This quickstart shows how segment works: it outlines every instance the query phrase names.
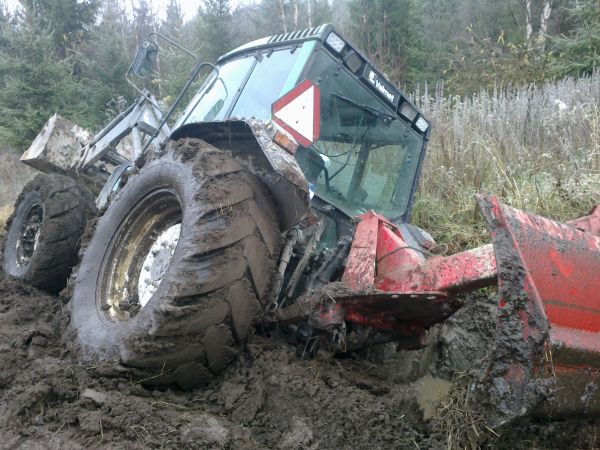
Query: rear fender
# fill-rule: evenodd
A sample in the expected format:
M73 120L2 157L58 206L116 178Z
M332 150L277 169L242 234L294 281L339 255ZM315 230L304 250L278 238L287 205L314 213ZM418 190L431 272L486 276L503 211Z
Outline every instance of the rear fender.
M301 220L308 211L310 199L307 181L295 158L273 142L270 136L270 123L254 120L230 120L214 122L204 122L185 125L172 132L171 139L176 140L181 138L190 137L201 139L219 148L231 151L234 156L265 184L276 204L281 227L285 230L290 228Z

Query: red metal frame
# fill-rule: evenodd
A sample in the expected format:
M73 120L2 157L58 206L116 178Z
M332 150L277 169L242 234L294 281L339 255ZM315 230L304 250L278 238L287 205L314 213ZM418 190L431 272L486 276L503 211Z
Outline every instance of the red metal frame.
M600 371L600 245L600 237L590 232L599 230L597 209L590 215L572 222L568 225L514 209L502 204L494 197L479 197L478 202L488 223L496 251L500 296L500 308L496 336L496 347L489 360L484 387L494 405L502 405L495 408L496 415L492 420L498 425L517 416L535 411L560 415L600 412L600 398L597 387ZM547 393L546 402L540 403L540 396Z
M500 298L495 350L489 359L482 386L493 405L489 423L498 424L532 411L543 411L555 414L570 414L585 411L600 411L600 347L600 206L589 215L564 224L514 209L500 203L495 196L477 198L490 229L493 244L447 257L425 255L425 251L409 246L398 228L384 218L372 212L361 215L342 281L351 289L335 298L345 320L385 331L418 336L433 324L444 320L462 305L456 294L498 283ZM540 406L542 392L554 391L551 399Z
M403 333L422 333L433 324L445 320L463 304L455 294L494 284L496 283L496 268L493 247L489 245L447 257L427 255L425 251L408 245L398 228L383 217L371 211L360 216L342 280L352 291L339 299L346 309L346 320L386 331L394 330Z
M569 225L573 226L579 230L589 232L596 235L600 235L600 204L591 211L589 215L570 221L566 222Z

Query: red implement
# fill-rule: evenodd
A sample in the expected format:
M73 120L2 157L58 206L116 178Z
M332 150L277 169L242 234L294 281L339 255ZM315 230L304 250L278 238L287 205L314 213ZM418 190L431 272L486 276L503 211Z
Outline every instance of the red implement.
M493 248L489 245L447 257L427 255L423 250L409 246L397 227L373 211L360 216L355 235L342 280L352 290L335 300L342 303L346 311L346 320L368 326L383 331L395 331L403 335L423 334L429 327L446 319L463 305L457 294L496 283L496 266Z
M600 412L600 397L597 384L600 366L600 268L600 236L560 223L514 209L502 204L494 197L479 197L478 202L488 223L496 253L500 294L500 307L496 338L496 348L491 357L484 384L497 413L492 422L501 423L526 413L536 412L544 414L567 415ZM580 220L587 221L590 230L598 230L591 216Z
M446 319L463 304L456 294L498 283L500 296L495 350L490 357L480 385L490 402L490 423L499 424L525 414L534 413L566 415L600 412L600 393L597 385L600 375L600 248L600 209L594 210L590 215L565 224L520 211L500 203L495 196L477 198L491 232L493 244L447 257L425 255L425 251L409 246L397 227L373 212L361 215L342 281L352 290L342 293L336 300L347 321L406 336L423 335L430 326Z

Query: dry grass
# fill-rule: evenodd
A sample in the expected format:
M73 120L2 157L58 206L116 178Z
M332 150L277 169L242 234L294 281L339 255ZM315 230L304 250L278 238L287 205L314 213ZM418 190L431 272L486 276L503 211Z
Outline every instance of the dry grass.
M444 96L443 87L438 86L434 94L428 91L415 93L415 100L434 125L414 213L413 222L432 232L441 241L448 242L455 251L488 241L487 232L473 198L475 193L494 193L513 206L561 220L586 214L600 199L600 72L588 78L567 79L538 86L534 85L517 89L498 89L491 93L483 92L470 98L450 97Z
M7 205L0 206L0 230L3 230L7 220L12 212L12 206L7 204ZM2 231L0 231L0 234L2 234Z
M469 372L455 374L449 392L438 406L436 416L440 429L447 438L446 442L448 450L457 449L475 450L481 448L481 444L486 441L491 440L499 436L496 432L487 426L484 414L477 407L477 402L472 398L473 394L472 386L475 379Z
M25 184L35 176L36 171L19 161L19 155L8 152L4 152L0 150L0 230L3 230L6 221L12 212L13 204Z

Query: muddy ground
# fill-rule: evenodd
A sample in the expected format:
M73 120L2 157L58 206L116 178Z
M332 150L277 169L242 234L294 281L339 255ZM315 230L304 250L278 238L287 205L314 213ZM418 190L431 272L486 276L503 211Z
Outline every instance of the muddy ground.
M485 316L493 315L493 295L480 297L460 315L436 331L433 345L424 351L387 353L383 359L365 355L342 359L323 352L310 361L297 358L294 348L274 337L254 336L248 346L246 354L208 389L186 392L175 390L146 390L137 380L102 367L86 367L78 362L69 328L68 299L51 296L12 280L3 279L0 273L0 447L36 449L122 448L337 449L448 448L447 437L437 420L429 400L439 397L447 385L430 377L450 378L456 370L475 363L481 355L473 351L473 342L485 343L493 330ZM499 431L500 437L483 441L481 446L502 448L592 448L600 431L595 422L551 422L527 421Z

